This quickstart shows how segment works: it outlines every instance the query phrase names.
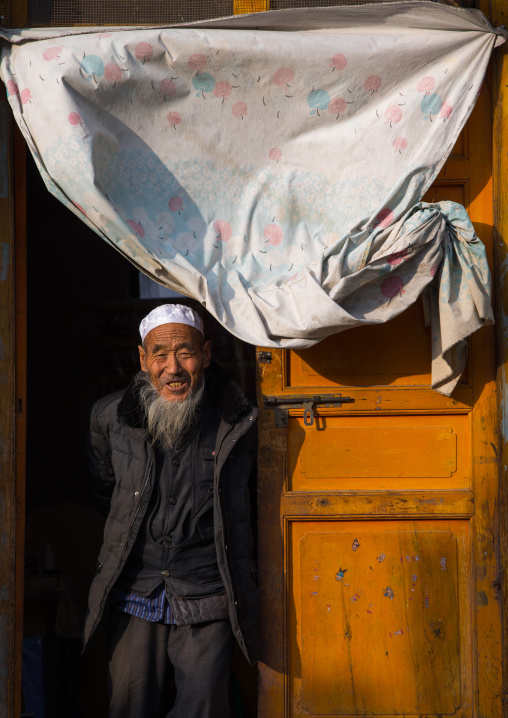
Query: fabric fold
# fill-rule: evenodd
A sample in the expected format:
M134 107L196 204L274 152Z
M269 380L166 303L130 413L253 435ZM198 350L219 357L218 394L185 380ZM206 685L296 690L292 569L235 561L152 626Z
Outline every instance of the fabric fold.
M361 325L389 321L426 292L432 328L432 387L447 395L452 391L464 366L466 337L492 319L489 273L484 250L463 208L453 203L426 204L420 201L445 162L476 101L491 53L507 36L503 28L493 29L479 11L456 9L423 0L404 2L271 12L171 27L16 30L3 32L1 72L15 116L49 190L89 226L153 280L198 300L230 331L249 343L270 347L307 348L333 333Z

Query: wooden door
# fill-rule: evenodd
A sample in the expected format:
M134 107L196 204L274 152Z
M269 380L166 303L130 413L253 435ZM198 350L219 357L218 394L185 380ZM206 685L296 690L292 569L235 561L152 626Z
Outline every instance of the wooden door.
M260 671L260 713L261 718L347 716L450 716L496 718L502 717L501 628L498 504L498 451L494 329L483 329L471 339L467 368L451 399L430 390L430 334L425 325L421 301L386 325L348 330L306 351L271 350L271 362L258 362L260 395L343 393L356 403L317 410L314 426L304 426L302 407L289 410L288 428L274 428L274 410L265 407L260 416L259 516L259 558L262 595L263 650ZM444 169L425 199L452 199L465 205L492 259L492 221L490 89L485 85L475 110Z

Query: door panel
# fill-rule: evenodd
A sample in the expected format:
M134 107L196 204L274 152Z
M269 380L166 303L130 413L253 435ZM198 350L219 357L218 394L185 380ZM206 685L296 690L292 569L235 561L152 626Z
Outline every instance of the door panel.
M494 330L486 327L471 338L467 368L451 398L431 391L431 345L422 301L388 324L342 331L306 351L271 350L271 362L259 362L259 386L261 395L322 394L336 392L354 399L354 403L331 408L316 408L313 426L304 425L303 407L290 407L285 428L275 428L272 408L263 408L260 417L259 496L259 559L262 596L263 649L260 670L260 716L266 718L320 716L445 716L501 718L501 621L499 601L497 418ZM490 91L486 84L468 124L426 200L452 199L465 204L491 258L492 246L491 139L483 129L490 126Z
M384 489L388 490L433 488L441 490L469 486L468 415L445 416L381 415L377 416L348 417L324 416L313 427L305 427L301 418L290 418L288 430L289 491L311 490Z
M469 525L465 521L439 522L386 521L382 522L293 522L290 527L291 579L295 588L293 614L297 630L290 645L289 662L294 713L298 715L340 716L375 715L453 715L470 707L468 692L460 688L471 684L470 664L467 658L471 643L471 623L468 615L462 615L458 608L471 600L468 594L470 568L467 556Z
M427 352L431 328L425 326L424 321L423 303L420 299L404 313L385 325L380 325L356 328L353 343L349 331L333 335L314 347L301 352L291 351L289 358L289 383L293 386L315 386L317 381L325 386L352 386L391 385L429 385L430 379ZM409 328L409 334L404 335L401 330Z
M354 342L349 331L342 332L329 337L313 347L304 351L291 351L287 357L288 369L288 386L296 387L335 386L430 386L431 379L428 349L430 342L430 327L426 326L423 302L421 298L402 314L385 324L354 328ZM468 385L467 368L460 380L460 385Z

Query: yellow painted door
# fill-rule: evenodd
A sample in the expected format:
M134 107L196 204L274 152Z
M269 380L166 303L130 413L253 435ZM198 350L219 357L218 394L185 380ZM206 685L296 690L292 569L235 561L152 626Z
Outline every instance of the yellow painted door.
M430 390L430 330L425 325L420 302L386 325L348 330L306 351L271 351L271 358L258 354L260 395L268 396L340 394L355 399L353 404L317 409L313 426L305 426L302 406L289 408L287 426L274 427L274 408L264 407L260 420L259 512L259 556L262 603L263 648L260 669L260 716L264 718L326 716L449 716L495 718L502 717L501 626L499 592L497 489L498 484L494 330L484 328L471 339L467 368L451 399ZM491 125L489 88L485 85L478 103L445 168L425 199L452 199L465 205L492 258Z

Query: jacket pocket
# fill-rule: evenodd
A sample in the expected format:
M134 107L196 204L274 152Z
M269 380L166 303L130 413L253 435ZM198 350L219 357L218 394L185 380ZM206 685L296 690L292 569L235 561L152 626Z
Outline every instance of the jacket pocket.
M199 469L201 473L201 480L206 486L213 484L215 463L214 461L215 457L215 445L204 445L200 451L201 460Z

